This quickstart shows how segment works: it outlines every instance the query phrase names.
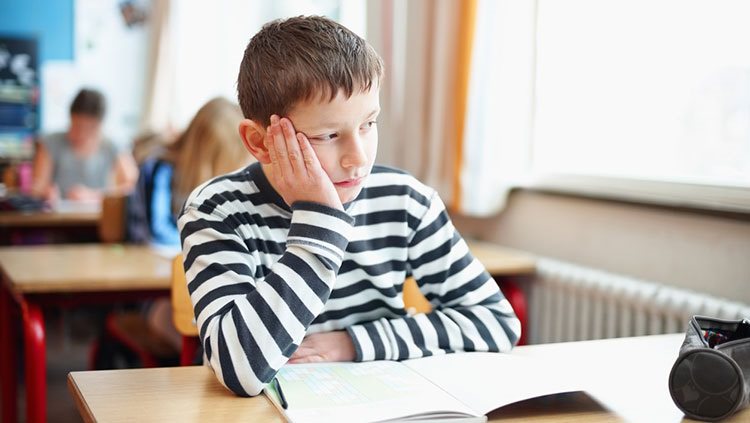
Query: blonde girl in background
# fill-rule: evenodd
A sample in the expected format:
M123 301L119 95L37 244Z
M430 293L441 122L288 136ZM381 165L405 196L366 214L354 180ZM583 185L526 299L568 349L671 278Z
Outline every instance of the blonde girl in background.
M236 129L243 117L238 106L225 98L214 98L202 106L183 133L154 157L145 160L140 167L140 176L134 193L129 203L128 240L137 243L150 243L161 247L174 248L177 253L180 248L180 240L176 225L176 220L187 197L197 186L211 178L232 171L250 163Z
M250 161L237 131L238 126L243 117L239 106L223 98L214 98L201 107L184 132L153 157L145 160L140 167L140 175L134 192L128 202L128 241L136 243L149 243L177 254L180 250L180 239L176 224L176 220L187 197L197 186L214 177L248 165ZM172 309L168 299L154 301L147 309L147 318L149 327L178 351L182 340L172 324Z

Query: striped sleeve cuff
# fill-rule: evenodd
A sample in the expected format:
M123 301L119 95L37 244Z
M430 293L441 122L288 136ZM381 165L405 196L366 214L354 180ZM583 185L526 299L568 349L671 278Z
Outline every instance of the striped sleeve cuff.
M316 248L318 253L328 256L335 262L340 262L347 246L354 226L354 218L343 211L320 204L309 202L295 202L292 206L293 213L289 232L287 238L287 245L298 245Z
M358 325L353 325L347 328L347 330L353 341L355 347L356 355L355 361L392 360L396 359L396 352L393 346L395 345L394 335L389 324L383 319L373 321Z

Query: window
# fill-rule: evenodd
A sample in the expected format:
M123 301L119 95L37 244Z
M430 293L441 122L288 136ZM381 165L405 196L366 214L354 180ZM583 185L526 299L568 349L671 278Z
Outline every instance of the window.
M535 185L605 193L647 200L710 205L731 209L750 210L750 24L750 1L728 0L717 2L670 0L538 0L536 12L536 69L531 168Z
M220 96L236 101L236 84L239 67L245 47L251 38L265 22L278 18L312 14L324 15L337 20L364 37L365 15L365 0L282 0L271 2L250 2L243 0L221 0L212 3L198 2L173 2L171 40L175 66L173 98L170 104L170 120L175 128L183 128L202 105L213 97Z

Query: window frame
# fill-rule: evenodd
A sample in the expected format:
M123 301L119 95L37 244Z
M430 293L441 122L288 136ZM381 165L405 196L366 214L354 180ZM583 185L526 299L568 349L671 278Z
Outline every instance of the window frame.
M521 184L522 188L565 194L579 195L589 197L674 207L740 213L750 215L750 189L741 186L715 185L700 183L681 182L571 174L565 173L554 174L550 173L533 173Z

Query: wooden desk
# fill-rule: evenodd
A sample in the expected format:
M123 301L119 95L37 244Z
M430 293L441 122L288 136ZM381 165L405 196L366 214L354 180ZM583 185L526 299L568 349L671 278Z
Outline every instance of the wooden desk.
M0 227L12 227L16 228L25 227L57 227L80 226L95 226L98 224L100 215L98 212L72 212L60 213L51 211L49 212L36 212L32 213L22 212L0 212Z
M527 253L493 244L479 241L470 240L466 240L468 246L473 255L482 263L489 273L495 277L502 276L513 276L533 274L535 271L536 261L534 257Z
M43 313L44 306L66 306L90 303L112 303L168 295L171 275L170 259L151 251L148 247L95 244L75 245L57 245L26 247L0 247L0 264L3 282L0 288L0 347L2 351L1 375L2 380L3 422L17 422L16 403L16 365L15 354L16 344L14 315L20 310L24 334L25 350L25 371L27 407L27 418L29 422L46 421L46 340Z
M78 204L70 201L61 201L53 210L45 211L24 212L18 211L4 211L0 212L0 227L9 228L36 227L57 227L80 226L94 226L98 225L101 215L101 208L99 204L82 203Z
M98 230L102 219L101 204L77 204L67 201L60 204L52 210L28 212L14 211L0 211L0 245L39 244L79 242L95 242L99 241Z
M667 378L683 339L683 334L676 334L518 347L512 354L532 356L575 369L581 376L592 380L591 397L583 394L568 394L527 401L499 409L489 415L490 421L515 421L534 422L575 421L579 423L610 421L658 422L680 422L684 417L672 401L667 388ZM242 421L283 422L283 418L265 396L250 398L237 397L220 385L209 368L200 366L189 367L73 372L68 377L69 388L85 421L117 422L144 421L216 422L229 421ZM745 410L727 421L747 421L750 417L750 410ZM482 385L491 388L491 382L483 380ZM494 383L513 383L507 380Z

